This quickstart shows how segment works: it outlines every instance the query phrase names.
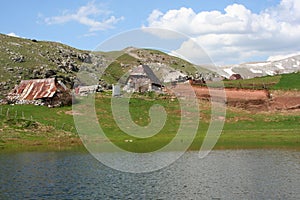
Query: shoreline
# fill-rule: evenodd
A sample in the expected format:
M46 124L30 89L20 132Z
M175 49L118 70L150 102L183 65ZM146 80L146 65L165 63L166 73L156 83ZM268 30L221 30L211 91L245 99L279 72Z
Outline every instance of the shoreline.
M300 151L300 139L298 136L300 133L288 133L285 131L283 131L278 134L278 131L273 133L263 134L268 136L268 138L258 137L260 133L237 133L237 132L229 134L225 132L219 139L213 150L237 150L258 149L265 150L270 149L287 150L291 150ZM64 138L62 142L56 139L47 138L39 139L33 138L23 139L9 138L5 141L1 140L0 143L0 153L21 152L63 152L67 151L82 152L89 152L86 148L79 137L73 137L68 139ZM143 153L147 152L142 148L145 144L144 142L134 141L130 144L120 140L116 141L117 140L112 139L116 145L126 150L137 153ZM198 138L196 137L193 142L189 147L187 151L199 151L200 147L201 147L203 138ZM154 145L155 141L151 141L153 142L148 145ZM160 148L153 148L154 151ZM128 145L127 147L124 145Z

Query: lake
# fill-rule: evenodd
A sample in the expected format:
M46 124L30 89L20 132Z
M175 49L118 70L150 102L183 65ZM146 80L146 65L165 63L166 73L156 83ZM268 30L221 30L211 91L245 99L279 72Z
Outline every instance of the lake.
M88 153L80 152L38 152L0 153L0 199L300 199L300 152L289 150L220 150L211 152L205 159L199 159L197 152L187 152L178 160L170 166L155 172L139 174L124 173L109 168L100 163Z

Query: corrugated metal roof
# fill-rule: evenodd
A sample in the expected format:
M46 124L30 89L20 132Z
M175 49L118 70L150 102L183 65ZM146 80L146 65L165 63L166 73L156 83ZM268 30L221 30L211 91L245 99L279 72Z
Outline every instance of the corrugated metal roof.
M22 80L18 86L15 89L14 93L19 96L18 100L35 100L45 98L49 98L53 97L57 90L56 81L55 83L55 78L49 78L47 79L40 79L26 80Z

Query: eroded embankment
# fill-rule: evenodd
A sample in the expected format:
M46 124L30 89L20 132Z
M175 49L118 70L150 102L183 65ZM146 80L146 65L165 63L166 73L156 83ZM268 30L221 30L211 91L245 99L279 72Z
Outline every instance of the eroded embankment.
M257 90L241 89L227 88L223 90L216 88L211 88L196 86L192 86L196 96L200 99L206 100L210 100L214 94L214 99L225 99L221 96L226 95L226 103L228 106L241 108L247 110L256 112L263 111L289 110L295 110L300 111L300 91L279 91ZM188 85L182 84L178 84L176 87L176 92L183 96L186 94L187 89Z

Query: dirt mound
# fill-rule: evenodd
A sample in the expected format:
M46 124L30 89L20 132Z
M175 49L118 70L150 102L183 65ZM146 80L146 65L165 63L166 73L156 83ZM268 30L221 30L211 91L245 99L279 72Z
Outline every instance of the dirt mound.
M295 110L299 109L300 111L300 95L299 97L291 96L282 96L280 97L276 97L271 100L270 106L272 110Z
M192 86L197 98L210 101L213 95L215 100L222 99L222 95L226 95L226 104L229 106L241 108L250 111L257 112L264 111L287 110L300 110L300 91L274 91L270 92L266 90L257 90L237 89L227 88L223 90L216 88L211 88L196 86ZM177 94L184 96L188 93L186 92L190 86L187 84L178 84L175 89Z

